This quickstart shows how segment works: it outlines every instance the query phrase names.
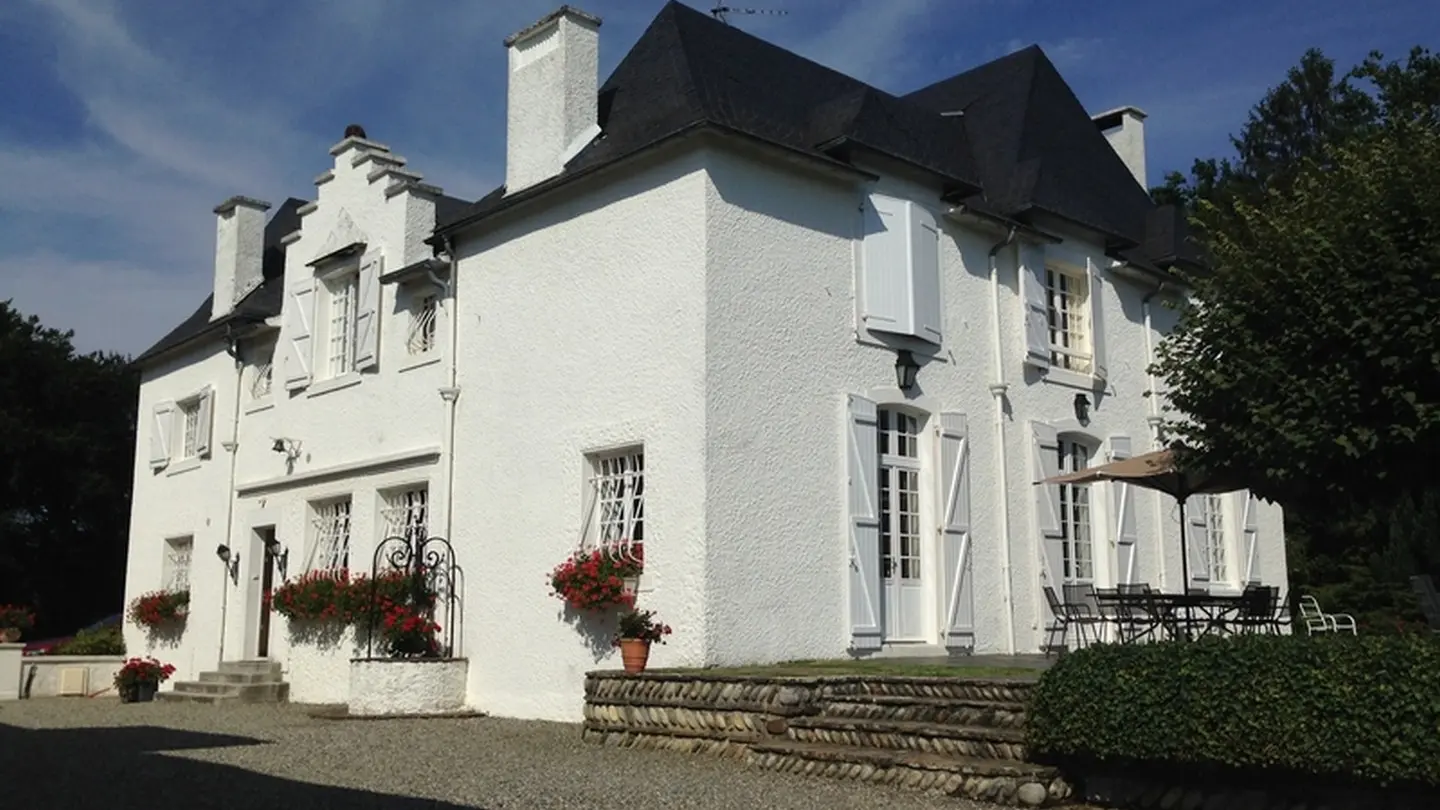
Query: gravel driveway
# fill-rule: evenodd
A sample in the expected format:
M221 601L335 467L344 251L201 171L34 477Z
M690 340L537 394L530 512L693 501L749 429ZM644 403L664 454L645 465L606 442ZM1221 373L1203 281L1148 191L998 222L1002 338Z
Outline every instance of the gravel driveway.
M582 743L578 725L487 719L343 721L310 718L298 706L214 706L158 703L122 705L115 699L39 699L0 703L0 806L57 810L153 808L397 808L482 808L496 810L579 808L646 810L839 810L885 806L899 810L990 810L993 806L878 787L773 773L715 757L635 750L618 750Z

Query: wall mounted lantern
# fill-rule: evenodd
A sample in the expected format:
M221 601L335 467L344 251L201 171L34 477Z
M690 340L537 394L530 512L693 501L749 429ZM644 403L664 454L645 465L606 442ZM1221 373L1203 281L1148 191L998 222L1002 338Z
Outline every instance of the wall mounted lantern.
M277 539L272 535L265 540L265 549L271 558L275 560L282 582L286 577L287 566L288 560L288 548L283 548Z
M234 581L238 583L240 555L233 552L227 545L223 543L217 546L216 553L219 558L225 566L227 575Z
M896 381L899 388L907 391L915 386L919 365L915 360L911 351L903 350L897 352L895 361Z
M1088 424L1089 418L1090 403L1086 394L1082 393L1077 393L1074 398L1074 410L1077 421L1084 425Z

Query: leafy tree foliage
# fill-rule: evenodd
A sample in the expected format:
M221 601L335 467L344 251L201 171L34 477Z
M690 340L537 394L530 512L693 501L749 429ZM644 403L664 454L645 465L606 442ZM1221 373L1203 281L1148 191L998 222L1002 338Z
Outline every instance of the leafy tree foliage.
M65 633L122 609L139 379L123 356L103 353L77 354L71 342L72 333L44 327L35 316L25 317L7 301L0 301L0 601L32 605L38 614L34 637Z

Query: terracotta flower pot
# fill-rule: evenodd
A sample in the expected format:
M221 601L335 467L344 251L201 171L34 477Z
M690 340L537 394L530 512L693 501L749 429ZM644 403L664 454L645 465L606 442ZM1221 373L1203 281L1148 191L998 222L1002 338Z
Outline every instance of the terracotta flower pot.
M621 639L620 646L624 671L633 675L644 671L646 667L650 650L650 641L635 639Z
M21 636L21 631L17 628L10 627L6 628L0 628L0 643L13 643L18 641Z

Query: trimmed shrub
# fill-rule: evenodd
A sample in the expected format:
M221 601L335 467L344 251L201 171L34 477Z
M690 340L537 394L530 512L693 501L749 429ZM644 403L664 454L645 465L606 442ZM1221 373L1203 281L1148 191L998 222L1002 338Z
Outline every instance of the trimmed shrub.
M1032 755L1041 761L1084 769L1105 766L1169 769L1184 773L1224 771L1236 776L1321 778L1327 781L1440 786L1440 643L1428 636L1274 636L1258 635L1174 643L1096 646L1067 655L1043 675L1035 691L1028 719L1028 742Z
M70 640L56 646L50 653L56 655L124 655L125 646L120 625L112 625L89 630L81 630Z

